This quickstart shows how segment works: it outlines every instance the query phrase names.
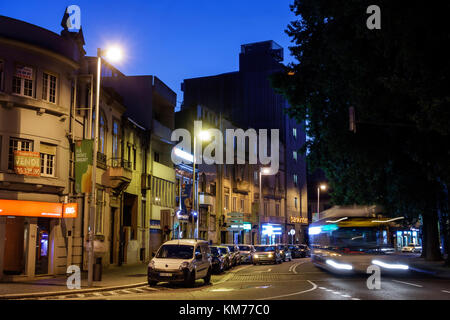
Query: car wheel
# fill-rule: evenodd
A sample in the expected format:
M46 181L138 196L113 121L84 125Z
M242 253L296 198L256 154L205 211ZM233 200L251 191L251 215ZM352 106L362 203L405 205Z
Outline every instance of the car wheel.
M211 268L209 268L207 273L206 277L203 278L204 282L207 286L208 283L209 285L211 281Z
M185 279L185 286L188 287L194 287L195 283L195 271L191 271L193 272L188 273Z
M156 286L157 282L157 281L152 280L148 280L148 285L151 286Z

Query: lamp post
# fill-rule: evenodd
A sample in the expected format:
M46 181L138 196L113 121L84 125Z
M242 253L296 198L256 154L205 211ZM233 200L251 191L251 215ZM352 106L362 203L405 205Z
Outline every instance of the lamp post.
M270 169L265 167L261 167L259 171L259 204L260 202L259 209L259 216L262 216L263 211L262 210L263 203L262 186L262 175L269 175L270 173ZM261 229L261 223L260 225L260 231ZM259 239L259 242L261 242L261 239Z
M193 155L193 185L194 189L193 194L193 203L194 213L197 217L196 225L194 235L195 239L198 239L199 227L199 220L200 216L199 215L198 186L198 182L196 178L195 168L196 164L196 161L197 135L194 129L194 139L193 144L194 142L193 150L194 148ZM208 141L210 138L210 134L206 131L203 130L198 133L198 138L202 141Z
M320 196L320 190L321 190L325 191L327 187L325 184L321 184L317 189L317 213L319 217L320 211L320 202L319 204Z
M96 187L96 171L97 163L98 141L100 97L101 79L101 73L102 55L106 57L108 60L115 61L119 61L121 58L121 52L119 48L115 47L112 47L107 50L97 49L97 69L96 92L95 117L94 132L93 160L92 173L92 179L91 198L89 216L88 237L89 241L88 260L88 286L91 287L93 283L94 250L95 220L97 200Z

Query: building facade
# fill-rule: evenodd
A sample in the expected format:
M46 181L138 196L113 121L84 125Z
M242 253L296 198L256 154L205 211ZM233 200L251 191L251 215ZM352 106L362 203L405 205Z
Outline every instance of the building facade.
M66 273L66 264L81 263L72 259L73 252L79 250L74 245L73 227L81 222L80 214L77 218L63 218L59 214L48 212L50 204L56 208L63 203L77 202L77 198L72 195L69 180L72 124L70 120L72 114L73 100L78 71L84 55L82 33L70 34L64 31L60 35L15 19L0 16L0 214L0 278L7 280L30 278L38 275ZM16 200L14 207L28 207L27 211L22 213L10 211L6 217L5 200ZM20 168L22 160L24 167Z
M304 242L308 223L306 175L306 169L305 158L299 151L306 141L306 135L304 129L304 124L298 124L283 111L288 107L287 101L280 95L276 94L270 84L270 75L283 70L283 48L272 41L265 41L256 43L242 45L239 57L239 71L199 78L185 79L182 85L184 96L183 104L181 110L195 109L199 106L205 107L227 119L232 119L236 126L243 129L249 128L260 129L278 129L280 134L280 177L275 176L273 182L263 192L267 210L267 218L263 214L264 210L260 210L259 219L267 227L259 226L269 231L274 226L278 232L270 234L283 242ZM263 181L273 181L270 177L264 176ZM280 187L275 187L277 178L281 183ZM281 226L281 235L278 231ZM278 210L283 213L278 215Z

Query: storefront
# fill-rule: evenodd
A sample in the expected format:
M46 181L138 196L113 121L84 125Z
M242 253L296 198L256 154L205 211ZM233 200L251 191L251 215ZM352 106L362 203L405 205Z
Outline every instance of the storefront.
M407 246L411 244L418 245L422 245L422 241L421 237L419 233L419 229L415 228L410 228L412 229L404 230L398 230L395 232L394 241L395 247L397 250L401 250L404 246Z
M261 225L261 244L271 244L282 243L283 227L281 224L277 224L265 223Z
M55 226L57 226L62 218L76 218L78 213L78 207L76 203L67 203L69 204L33 201L9 200L0 199L0 236L0 253L3 259L0 260L0 277L6 278L20 275L30 277L38 275L54 274L55 268L55 249L56 241Z

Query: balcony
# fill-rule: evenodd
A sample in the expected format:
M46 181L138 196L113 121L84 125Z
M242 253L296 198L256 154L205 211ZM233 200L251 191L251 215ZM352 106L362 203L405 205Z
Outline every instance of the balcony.
M233 186L233 192L235 193L239 193L247 195L250 191L250 186L251 184L247 181L243 180L239 178L235 178L237 179L233 179L232 188Z
M117 192L119 193L123 190L127 188L131 181L132 177L131 162L118 158L112 158L111 161L111 165L108 169L108 174L110 182L110 186Z
M213 195L206 193L200 192L199 195L199 205L214 205L214 201L215 197Z

